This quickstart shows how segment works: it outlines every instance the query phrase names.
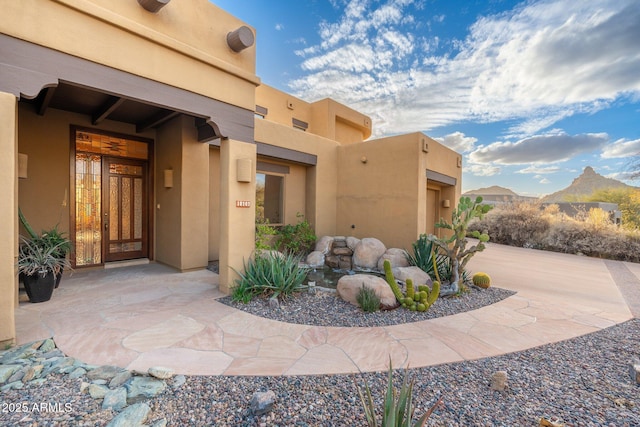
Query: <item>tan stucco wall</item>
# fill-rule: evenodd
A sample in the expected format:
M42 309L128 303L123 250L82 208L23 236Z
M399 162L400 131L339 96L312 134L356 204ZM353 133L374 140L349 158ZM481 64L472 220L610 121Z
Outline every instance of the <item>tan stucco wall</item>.
M157 137L155 143L156 168L155 179L156 196L155 205L155 260L180 269L182 265L181 246L182 234L179 226L182 222L182 212L181 205L183 184L182 179L183 166L182 147L182 120L178 117L165 124L157 130ZM173 170L173 188L164 188L164 170Z
M188 270L207 267L209 242L208 236L209 222L209 144L197 142L197 135L193 118L182 116L182 172L182 193L181 206L182 212L181 221L182 239L181 243L182 251L182 261L181 270Z
M220 160L220 152L219 148L211 146L209 150L209 241L208 260L219 260L221 231L220 214L220 187L221 183Z
M16 272L17 252L17 229L18 225L17 208L17 128L18 109L15 96L0 91L0 154L0 186L3 190L3 194L0 200L0 216L3 220L0 224L0 345L11 344L15 341L16 335L14 315L14 309L17 299L17 276Z
M242 271L244 264L253 253L255 246L255 193L256 189L255 172L256 145L228 139L221 141L220 154L221 197L220 216L222 234L220 240L220 271L219 282L221 291L227 294L234 285L234 281L238 276L236 271ZM252 182L237 182L237 159L252 159ZM236 207L236 201L247 201L251 204L249 208Z
M256 88L256 104L269 110L265 119L288 127L292 127L292 119L302 120L308 124L307 132L345 144L363 141L371 135L371 121L369 117L331 99L324 99L313 103L309 103L272 87L263 84Z
M337 164L337 142L306 132L301 131L264 119L255 119L255 137L256 141L279 146L317 156L317 165L305 167L305 194L303 198L299 193L289 195L287 199L299 200L304 198L306 205L304 209L305 217L312 225L318 235L325 235L334 234L336 230L336 203L338 175ZM291 218L290 224L296 222L294 209L287 208L287 219Z
M209 236L209 145L198 142L193 117L179 116L158 129L156 144L156 208L155 212L156 222L156 260L170 265L183 271L206 267L208 262ZM164 188L164 169L173 169L173 188Z
M255 45L239 53L233 52L227 45L226 34L246 24L206 0L172 1L157 14L147 12L134 0L2 0L1 7L0 32L134 74L162 82L251 110L254 110L254 89L259 80L255 75Z
M457 167L456 153L420 133L414 133L343 146L339 148L338 168L339 172L337 222L337 233L359 237L377 237L388 247L410 248L411 243L427 230L426 218L428 203L440 203L440 201L427 200L427 185L426 172L427 168L458 179L458 191L452 186L450 191L458 192L462 169ZM429 144L429 153L423 152L423 143L426 139ZM440 209L440 213L448 219L447 209ZM452 200L452 206L456 203Z

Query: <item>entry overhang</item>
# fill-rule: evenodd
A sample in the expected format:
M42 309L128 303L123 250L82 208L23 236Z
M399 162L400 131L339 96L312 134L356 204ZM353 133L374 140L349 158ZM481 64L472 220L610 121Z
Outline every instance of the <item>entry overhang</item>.
M145 124L135 122L137 128L148 128L148 124L153 122L155 116L162 118L170 117L172 113L189 115L198 119L198 136L200 141L205 142L217 139L229 138L244 142L253 142L254 132L254 112L249 110L192 92L109 67L5 35L0 33L0 91L10 93L21 99L34 100L44 88L55 88L62 85L100 93L112 98L96 111L81 111L91 115L94 121L103 120L123 106L126 101L141 104L151 115L144 120ZM47 90L42 96L47 101L39 103L38 110L44 112L48 104L57 96L61 96L58 91Z

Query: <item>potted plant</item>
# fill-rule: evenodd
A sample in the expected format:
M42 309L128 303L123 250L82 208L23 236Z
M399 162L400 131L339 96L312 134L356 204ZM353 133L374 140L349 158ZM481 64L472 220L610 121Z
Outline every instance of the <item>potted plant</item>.
M51 298L55 285L56 278L61 272L64 267L70 267L68 260L57 256L64 243L59 243L52 245L41 239L35 240L29 240L21 237L22 243L19 249L18 264L18 269L23 279L24 286L30 301L34 303L47 301Z
M64 236L64 233L59 231L56 224L51 230L44 230L40 236L33 229L22 212L20 208L18 208L19 217L23 226L28 233L33 243L41 246L45 249L55 247L54 256L64 260L72 248L72 245L70 240ZM61 280L65 265L69 263L64 263L56 275L55 288L58 288Z
M50 230L44 230L39 238L34 239L34 241L38 242L45 247L53 247L57 248L53 255L61 259L66 259L67 255L71 250L71 241L63 235L65 234L58 230L57 225ZM58 273L56 275L55 289L59 286L64 269L63 265Z

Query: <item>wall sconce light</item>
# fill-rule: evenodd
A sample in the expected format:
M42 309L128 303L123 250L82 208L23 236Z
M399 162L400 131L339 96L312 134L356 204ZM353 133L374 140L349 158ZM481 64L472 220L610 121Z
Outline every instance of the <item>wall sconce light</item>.
M237 159L237 181L239 182L250 183L252 180L252 160L248 158L242 159Z
M252 31L248 26L242 26L237 29L227 34L227 43L230 48L235 52L239 52L254 45L255 39L254 35Z
M28 154L18 153L18 178L26 179L27 177Z
M170 2L170 0L138 0L138 3L146 10L152 13L156 13Z
M442 207L445 208L450 208L450 201L449 199L445 199L443 200L442 201Z
M167 188L173 188L173 170L171 169L165 169L164 172L164 187Z

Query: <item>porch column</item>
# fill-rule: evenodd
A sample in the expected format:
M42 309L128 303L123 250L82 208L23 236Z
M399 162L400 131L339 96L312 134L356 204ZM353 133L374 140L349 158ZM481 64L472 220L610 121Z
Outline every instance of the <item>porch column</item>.
M221 142L220 155L220 194L221 228L219 285L221 291L228 294L238 276L234 270L241 272L244 264L252 255L255 248L255 184L256 145L227 139ZM250 182L240 182L238 175L238 162L241 158L251 160Z
M17 167L17 148L18 144L17 135L17 100L15 96L4 92L0 92L0 154L0 187L4 193L0 201L0 247L0 348L4 348L4 344L13 344L16 338L15 319L15 310L18 300L18 283L16 271L18 236L17 196L18 192Z

